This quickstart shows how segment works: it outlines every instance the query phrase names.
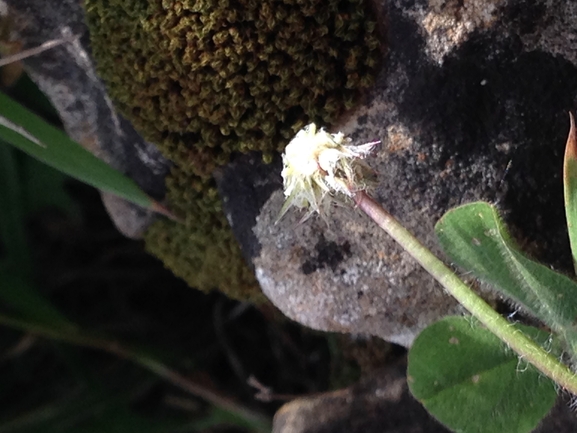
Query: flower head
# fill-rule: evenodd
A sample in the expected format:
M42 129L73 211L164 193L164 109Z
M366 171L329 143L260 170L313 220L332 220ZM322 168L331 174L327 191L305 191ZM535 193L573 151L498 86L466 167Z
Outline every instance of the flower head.
M285 203L279 215L279 220L290 207L307 208L309 212L304 216L303 220L315 213L325 215L330 203L340 195L351 197L355 192L367 189L368 185L367 179L372 178L372 171L362 160L372 153L379 142L373 142L357 146L350 145L350 140L341 133L331 134L322 129L318 130L314 123L300 130L287 146L283 155L283 166L282 174L284 185Z

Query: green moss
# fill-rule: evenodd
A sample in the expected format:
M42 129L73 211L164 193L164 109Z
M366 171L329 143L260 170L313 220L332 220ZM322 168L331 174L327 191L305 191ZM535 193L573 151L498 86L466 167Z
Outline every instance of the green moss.
M210 176L215 167L226 163L234 152L260 151L267 158L283 148L296 131L310 121L329 125L358 100L361 90L372 85L380 52L374 22L367 18L364 0L85 0L93 51L99 70L120 110L149 141L158 144L163 153L178 165L169 182L171 205L180 208L187 222L185 227L176 227L165 221L152 227L147 237L149 248L192 285L202 287L212 284L208 272L217 271L216 285L226 282L233 283L219 266L208 265L209 254L233 254L235 261L240 256L224 217L218 213L219 205ZM212 248L206 237L219 236L218 247ZM235 277L247 277L234 266ZM216 262L228 262L228 257L217 257Z
M180 224L167 220L158 221L149 228L145 236L147 248L150 252L163 260L164 264L178 276L184 279L190 286L206 291L217 288L232 298L259 302L265 300L252 272L244 262L240 249L226 220L217 191L212 179L201 180L196 175L189 175L176 168L168 179L168 201L173 204L173 211L184 216L184 222Z

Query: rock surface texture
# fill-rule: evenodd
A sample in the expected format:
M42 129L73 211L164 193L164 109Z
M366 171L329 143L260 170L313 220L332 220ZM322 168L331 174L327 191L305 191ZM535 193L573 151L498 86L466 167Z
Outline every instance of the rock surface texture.
M379 183L373 195L427 246L437 251L433 230L435 222L451 207L478 199L496 203L526 249L552 265L569 269L569 258L562 202L562 158L568 127L568 111L576 108L577 79L575 41L577 34L577 7L571 1L429 1L386 1L381 10L388 51L383 70L365 103L336 127L359 143L380 139L384 143L381 153L370 162L378 174ZM420 329L439 316L457 311L454 303L408 256L355 209L336 209L328 226L319 218L299 224L299 215L293 212L277 224L273 224L284 199L280 191L271 195L256 219L253 242L260 246L252 259L263 292L288 316L315 329L373 334L408 347ZM233 222L237 212L229 208Z
M568 123L567 111L574 109L577 90L577 5L569 0L525 1L392 0L375 2L386 54L376 84L366 95L362 104L340 120L331 132L342 131L358 143L380 139L384 145L379 155L369 162L378 173L379 183L373 195L428 246L438 252L433 232L434 223L448 208L480 198L498 204L521 243L536 256L559 268L570 268L562 204L561 166ZM288 316L315 329L376 335L408 347L421 329L444 314L460 312L454 302L402 251L355 209L336 208L328 224L317 218L300 224L300 215L292 211L275 226L282 199L279 162L263 166L258 155L241 156L215 174L225 213L267 297ZM155 197L161 196L168 163L115 113L90 60L80 3L74 1L0 0L0 11L11 13L14 37L28 47L69 34L82 35L79 40L25 61L26 69L55 104L69 133L85 146L131 176ZM124 233L139 235L150 222L152 216L122 203L110 212Z

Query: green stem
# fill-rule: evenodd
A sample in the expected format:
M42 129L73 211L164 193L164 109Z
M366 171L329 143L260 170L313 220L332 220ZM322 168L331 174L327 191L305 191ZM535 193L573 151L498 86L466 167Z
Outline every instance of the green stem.
M577 395L577 376L570 369L548 353L499 314L469 287L449 268L405 228L377 202L364 192L355 192L353 198L358 207L364 212L395 240L467 310L521 357L531 363L540 371L568 391Z

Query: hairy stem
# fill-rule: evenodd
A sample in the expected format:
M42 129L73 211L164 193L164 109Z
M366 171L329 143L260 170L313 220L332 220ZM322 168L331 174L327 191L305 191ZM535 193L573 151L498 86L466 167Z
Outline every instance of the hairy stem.
M405 228L377 202L363 191L353 193L353 198L358 207L364 212L395 240L467 310L521 357L529 362L539 370L569 392L577 395L577 376L566 366L561 363L501 316L466 284L449 268Z

